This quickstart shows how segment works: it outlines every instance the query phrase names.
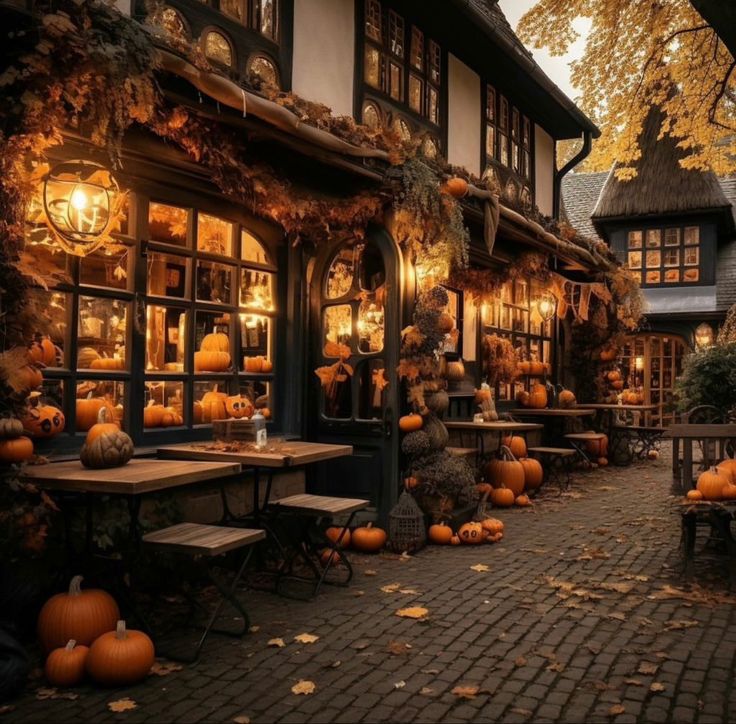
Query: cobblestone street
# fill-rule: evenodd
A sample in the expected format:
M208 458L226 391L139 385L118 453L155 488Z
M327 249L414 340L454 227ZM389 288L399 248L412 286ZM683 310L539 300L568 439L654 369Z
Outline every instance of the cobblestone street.
M727 574L722 561L696 557L695 578L702 585L683 590L678 570L679 521L670 496L669 454L658 461L580 474L569 494L546 491L532 508L501 512L507 535L500 544L477 547L429 547L413 558L355 556L356 576L349 589L327 588L315 602L296 602L256 591L248 596L254 632L240 641L212 636L198 664L123 690L78 689L76 698L53 701L53 721L299 722L478 721L718 722L732 720L736 691L732 686L736 633L734 605L726 590ZM3 718L9 722L49 721L49 702L37 700L38 679ZM424 621L400 618L397 609L422 605L430 612ZM108 703L128 697L138 706L122 713L110 712ZM290 689L302 679L315 683L314 694L296 695ZM293 638L305 632L319 638L312 643L299 643ZM267 643L274 638L283 639L283 648Z

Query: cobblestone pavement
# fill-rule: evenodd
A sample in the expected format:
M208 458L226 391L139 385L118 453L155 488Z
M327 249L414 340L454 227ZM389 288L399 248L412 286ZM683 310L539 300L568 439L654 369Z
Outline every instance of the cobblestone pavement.
M670 493L668 454L662 460L580 474L569 494L547 491L533 508L502 511L507 536L500 544L477 547L432 547L405 561L396 556L356 556L356 578L349 589L327 588L315 602L295 602L257 591L249 594L254 632L241 640L211 637L200 663L122 690L78 689L78 699L37 700L38 680L4 717L7 721L244 722L453 722L478 721L722 722L734 719L736 690L732 685L736 639L735 612L722 560L697 559L694 585L685 590L678 573L679 523ZM396 610L419 605L430 611L425 621L399 618ZM135 710L112 714L107 705L127 696L138 704ZM290 689L301 680L315 682L312 695L295 695ZM320 637L312 644L297 643L293 637L304 632ZM267 645L272 638L283 638L284 648ZM478 564L487 565L488 571L471 569ZM455 688L467 687L468 699Z

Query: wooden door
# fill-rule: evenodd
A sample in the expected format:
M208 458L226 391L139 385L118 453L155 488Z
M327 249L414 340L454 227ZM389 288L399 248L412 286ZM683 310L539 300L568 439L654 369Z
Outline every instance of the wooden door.
M398 483L397 413L399 409L396 370L398 364L401 314L400 257L396 245L385 230L374 228L361 240L343 241L326 249L316 263L310 290L311 315L310 410L310 440L354 445L353 457L329 461L316 469L309 484L314 493L368 498L383 518L395 500Z

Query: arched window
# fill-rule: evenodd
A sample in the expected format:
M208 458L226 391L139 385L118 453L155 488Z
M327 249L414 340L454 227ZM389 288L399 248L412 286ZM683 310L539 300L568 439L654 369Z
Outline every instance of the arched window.
M362 122L372 129L377 130L382 126L382 115L380 110L376 104L372 102L367 102L363 104L362 117Z
M151 13L146 21L161 28L169 35L180 38L188 38L189 34L185 22L179 12L173 8L168 6L163 6L156 12Z
M422 151L424 155L428 158L432 159L436 159L439 153L439 146L437 142L434 138L430 136L426 136L422 144Z
M254 76L266 85L271 86L276 88L280 88L279 77L278 71L275 63L267 57L262 55L256 55L251 58L248 64L248 73Z
M396 116L392 123L393 130L398 134L402 141L407 142L411 140L412 136L412 129L408 122L402 116Z
M204 52L207 59L228 67L233 67L234 63L234 53L230 42L223 34L217 31L208 31L204 38Z

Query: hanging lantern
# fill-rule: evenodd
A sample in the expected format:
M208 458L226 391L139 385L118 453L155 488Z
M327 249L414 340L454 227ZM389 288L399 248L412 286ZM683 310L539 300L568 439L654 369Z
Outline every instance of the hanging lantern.
M79 160L60 163L51 170L45 180L43 190L43 203L48 223L60 246L68 253L84 257L100 246L108 239L108 233L119 210L120 192L117 182L109 171L97 163Z
M713 345L714 337L713 329L710 324L703 322L695 329L695 341L697 349L704 349Z
M555 315L557 307L557 300L551 292L543 292L536 301L537 310L539 314L545 322L549 321Z

